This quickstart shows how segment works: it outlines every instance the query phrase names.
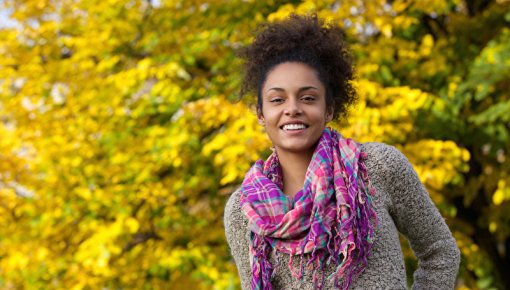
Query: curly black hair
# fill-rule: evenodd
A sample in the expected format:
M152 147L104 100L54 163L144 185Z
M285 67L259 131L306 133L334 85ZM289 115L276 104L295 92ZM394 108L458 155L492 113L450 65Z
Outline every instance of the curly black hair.
M353 61L344 38L344 33L339 27L325 24L316 14L306 15L291 14L287 19L279 22L262 24L259 28L253 43L249 46L239 51L239 55L244 61L244 77L242 81L240 95L241 99L249 93L257 94L257 110L262 110L261 89L269 72L277 65L286 62L300 62L308 65L317 71L320 79L326 88L326 101L327 107L333 109L333 117L343 116L350 105L356 101L357 95L352 83L354 75Z

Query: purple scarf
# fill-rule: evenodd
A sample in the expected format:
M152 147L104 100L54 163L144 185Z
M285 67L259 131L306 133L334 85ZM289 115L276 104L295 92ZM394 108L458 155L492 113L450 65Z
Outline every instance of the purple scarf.
M251 285L254 290L272 290L270 279L274 269L268 258L272 249L290 255L289 266L293 275L299 279L303 278L303 254L311 254L306 267L313 267L313 279L315 287L321 289L324 282L324 265L331 262L338 267L327 279L334 277L334 283L337 288L347 289L355 276L361 273L367 265L367 259L370 254L374 230L378 222L371 200L375 192L369 181L364 161L367 156L353 140L344 138L336 131L326 127L317 145L306 173L303 189L292 198L288 198L282 191L283 185L283 178L278 158L275 151L265 162L258 160L247 173L241 189L240 205L248 219L251 232L251 254L252 280ZM296 271L292 266L292 258L295 254L301 257L300 269ZM322 274L320 280L317 276L319 270ZM339 285L342 278L343 284Z

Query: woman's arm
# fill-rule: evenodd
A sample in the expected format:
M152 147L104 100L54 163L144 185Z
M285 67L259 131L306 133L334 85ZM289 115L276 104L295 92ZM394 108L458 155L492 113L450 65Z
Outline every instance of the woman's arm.
M460 252L452 235L442 216L434 205L412 166L404 155L393 146L384 146L385 178L385 187L391 198L390 212L399 231L406 236L419 262L419 268L415 271L413 289L454 289L460 258Z
M239 191L237 191L232 194L227 203L225 208L224 217L225 234L237 267L241 282L242 289L250 289L251 281L251 269L249 257L250 257L249 246L249 239L247 227L247 220L240 207L239 195Z

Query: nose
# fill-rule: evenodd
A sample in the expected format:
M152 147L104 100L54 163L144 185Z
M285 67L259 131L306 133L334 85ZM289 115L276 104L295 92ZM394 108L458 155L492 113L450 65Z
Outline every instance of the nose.
M289 98L289 102L288 100L287 105L284 109L284 111L285 115L290 116L296 116L302 114L302 110L297 100L294 99L296 98Z

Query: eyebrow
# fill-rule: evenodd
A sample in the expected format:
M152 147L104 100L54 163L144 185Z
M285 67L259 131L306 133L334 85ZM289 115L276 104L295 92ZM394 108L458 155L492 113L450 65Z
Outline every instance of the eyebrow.
M307 86L299 88L298 92L306 91L307 90L311 89L320 90L316 87L312 86ZM281 91L281 92L286 91L282 88L278 87L274 87L269 89L266 91L266 93L272 90Z

